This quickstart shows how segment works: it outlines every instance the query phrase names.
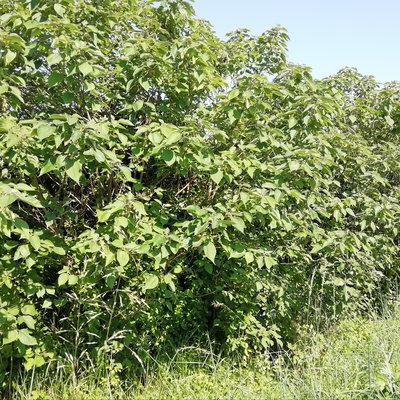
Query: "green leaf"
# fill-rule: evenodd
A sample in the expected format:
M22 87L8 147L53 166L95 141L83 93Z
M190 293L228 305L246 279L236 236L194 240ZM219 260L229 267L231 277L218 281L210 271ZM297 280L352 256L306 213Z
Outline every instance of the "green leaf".
M37 340L26 331L28 330L22 330L18 331L18 338L21 343L27 346L32 346L37 345Z
M172 150L167 149L162 152L161 157L166 163L169 166L173 165L176 159L175 154Z
M50 309L52 306L52 302L48 300L44 300L42 307L42 308L46 309Z
M176 131L168 137L166 144L169 145L176 143L180 141L182 137L181 133L178 131Z
M11 93L22 103L24 104L24 99L23 99L21 91L16 87L14 86L10 86Z
M144 90L149 91L151 87L150 83L148 81L141 79L140 78L139 83L143 88Z
M62 99L64 104L70 104L75 101L75 97L73 93L69 92L67 92L62 95Z
M27 358L23 364L26 371L29 371L35 367L40 367L45 364L46 361L45 361L44 357L39 355L35 354L35 356L31 358Z
M134 103L133 104L133 110L137 112L143 108L144 102L141 100L139 100Z
M137 212L142 215L147 215L147 213L144 204L138 201L134 201L133 200L132 205Z
M109 275L106 277L105 278L107 285L110 289L113 288L117 279L116 277L112 275Z
M204 269L205 267L205 271L211 275L213 274L213 265L208 263L206 265L205 263Z
M153 274L149 274L145 281L144 286L144 290L151 290L157 287L159 283L159 279L157 275Z
M22 230L23 231L27 231L29 230L29 226L27 222L19 218L17 218L14 222L15 227Z
M8 85L0 85L0 95L1 95L7 92L8 90ZM3 119L0 123L0 128L1 126L2 124L3 126L4 121Z
M53 53L48 56L47 57L47 62L48 66L51 66L60 63L62 61L62 57L60 53Z
M77 114L72 114L74 115L68 115L66 116L66 120L68 124L68 125L73 126L71 125L76 125L80 118L81 117Z
M238 217L231 217L230 219L232 223L232 226L236 228L236 229L242 233L244 233L245 228L245 224L242 218Z
M83 62L85 63L80 64L78 68L79 68L80 72L85 76L86 76L93 72L93 67L87 62Z
M239 96L240 93L239 89L234 89L230 91L228 95L228 99L231 100Z
M33 316L37 315L39 313L36 310L35 306L31 304L26 304L21 308L21 312L24 314L27 314Z
M28 328L33 329L35 328L35 324L36 322L33 318L32 316L28 315L23 315L17 318L19 319L17 320L18 324L20 324L24 323Z
M30 255L30 249L28 245L24 244L18 247L14 255L14 260L25 259Z
M48 125L42 125L37 128L37 137L39 140L43 140L55 134L56 129L54 126Z
M129 262L129 254L126 252L120 249L117 252L117 260L120 266L123 267Z
M125 217L117 217L115 220L115 226L121 227L119 226L121 226L126 228L128 226L129 222L127 218Z
M10 50L8 50L5 56L5 65L7 65L11 63L16 57L17 54L14 52Z
M150 132L148 136L149 140L155 145L156 145L160 144L163 140L163 139L162 135L158 132Z
M18 331L16 330L12 330L7 332L7 336L3 338L3 345L11 343L17 340L18 340Z
M316 254L320 252L320 251L323 247L322 245L317 243L318 244L315 244L311 250L311 254Z
M54 246L52 249L53 252L59 255L64 255L66 254L65 250L61 247Z
M55 86L59 83L63 81L65 77L63 74L57 72L53 72L49 75L48 80L48 86L51 87Z
M276 260L273 258L269 256L264 256L264 264L267 268L271 268L272 266L276 265Z
M367 222L366 220L362 220L360 224L361 230L361 231L365 230L366 226L367 226Z
M300 168L300 164L299 161L295 160L291 161L289 161L289 168L291 172L296 171Z
M393 127L394 125L394 120L388 115L384 117L386 118L385 119L387 123L390 127Z
M98 149L96 149L94 153L95 159L100 163L102 163L106 161L106 158L103 152L102 152Z
M78 283L79 279L80 278L76 275L69 275L68 281L68 285L72 286Z
M338 277L334 277L333 282L334 285L337 286L343 286L345 285L345 281L342 278Z
M215 246L212 241L208 241L208 243L203 247L203 251L206 257L213 263L215 263L216 250Z
M39 200L32 196L25 194L22 193L18 195L18 199L34 207L39 208L43 208L43 207Z
M31 0L30 4L31 8L32 11L40 2L40 0Z
M174 282L173 279L174 276L171 274L169 273L165 275L163 279L166 284L168 284L169 288L174 292L176 291L176 287Z
M290 117L288 123L289 129L290 129L296 125L298 121L297 120L296 118L292 117Z
M54 5L54 9L58 15L63 16L65 12L65 8L61 5L57 3L57 4Z
M58 280L58 285L61 286L67 283L69 279L69 276L71 276L67 273L63 273L59 275Z
M182 136L177 127L168 124L164 124L160 126L160 130L163 136L164 136L168 139L167 140L166 144L170 145L175 143L179 141L180 140Z
M85 81L84 84L84 88L88 91L90 92L94 90L95 89L95 85L91 82Z
M39 250L41 245L40 237L34 234L28 237L28 239L30 243L35 250Z
M249 252L246 252L245 255L245 259L247 264L249 264L253 263L254 259L254 257L253 253Z
M223 171L219 170L218 171L210 175L211 178L218 186L222 179L223 179L224 175Z
M5 208L14 203L18 198L18 196L14 194L0 194L0 206L1 208Z
M235 122L241 118L242 112L241 110L237 109L230 109L228 112L228 117L231 124L235 123Z
M79 183L79 181L82 176L82 163L78 160L74 160L76 161L70 161L70 162L66 164L70 166L66 169L66 171L67 175L73 180L77 183Z

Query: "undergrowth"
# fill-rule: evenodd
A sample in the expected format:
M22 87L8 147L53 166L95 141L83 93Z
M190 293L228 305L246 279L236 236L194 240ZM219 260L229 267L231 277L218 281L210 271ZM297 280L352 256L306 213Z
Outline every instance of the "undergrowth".
M342 321L325 333L303 332L301 339L294 345L291 351L265 355L246 366L231 359L224 359L213 352L212 345L209 349L181 348L169 362L154 360L151 365L143 366L143 373L139 380L120 376L118 365L109 360L105 365L96 368L104 374L96 374L94 370L77 377L61 366L48 368L47 373L26 372L12 391L11 399L34 400L56 399L63 400L123 400L127 399L144 400L161 400L174 399L179 400L280 399L400 399L400 312L398 307L393 311L369 319L357 318Z

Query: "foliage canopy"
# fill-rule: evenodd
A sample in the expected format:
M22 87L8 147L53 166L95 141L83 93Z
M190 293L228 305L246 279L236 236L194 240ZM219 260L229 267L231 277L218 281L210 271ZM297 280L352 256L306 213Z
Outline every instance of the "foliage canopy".
M226 351L237 351L246 356L289 342L302 324L329 321L344 313L361 311L389 295L398 275L400 89L396 83L383 86L349 68L325 80L314 80L308 68L286 63L287 32L278 26L255 38L246 30L234 31L224 42L216 37L208 23L195 17L191 4L182 0L0 0L0 356L3 378L10 372L10 360L21 360L28 369L54 358L67 359L77 370L89 360L110 355L127 368L140 364L143 356L186 343L202 342L208 335Z

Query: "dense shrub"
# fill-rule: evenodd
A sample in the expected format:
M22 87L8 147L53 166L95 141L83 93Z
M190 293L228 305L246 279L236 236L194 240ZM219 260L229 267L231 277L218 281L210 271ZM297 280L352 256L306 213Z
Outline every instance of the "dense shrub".
M187 343L200 343L208 337L225 351L236 351L246 356L292 340L299 325L330 321L342 314L362 310L390 295L398 275L399 171L399 87L394 84L383 86L349 68L326 80L313 80L308 69L286 63L286 31L277 27L256 38L243 29L232 33L225 42L218 39L207 22L195 18L191 5L184 1L112 0L0 0L0 113L0 355L3 378L22 361L28 369L54 358L66 359L77 371L91 360L113 357L127 368L140 364L143 357Z

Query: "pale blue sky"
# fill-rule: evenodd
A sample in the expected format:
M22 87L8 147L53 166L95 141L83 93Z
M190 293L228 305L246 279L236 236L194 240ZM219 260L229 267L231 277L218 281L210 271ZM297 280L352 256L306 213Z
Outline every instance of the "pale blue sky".
M290 38L289 47L289 61L307 65L313 68L313 75L318 78L329 76L345 66L356 67L361 73L374 75L378 81L383 82L400 79L400 0L283 0L194 0L194 7L198 16L207 19L212 23L217 34L222 37L228 32L238 28L249 28L253 34L258 34L278 24L288 29Z

